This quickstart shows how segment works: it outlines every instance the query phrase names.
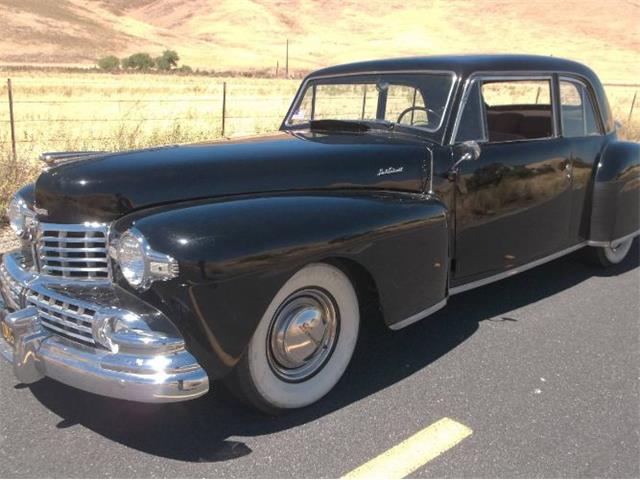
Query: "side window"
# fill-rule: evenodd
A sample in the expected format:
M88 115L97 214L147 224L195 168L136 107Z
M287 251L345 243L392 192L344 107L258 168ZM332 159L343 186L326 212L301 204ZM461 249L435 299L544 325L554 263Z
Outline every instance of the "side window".
M586 135L600 135L601 133L598 122L596 118L596 114L591 98L588 93L584 87L582 87L585 109L586 131Z
M456 143L472 140L481 141L485 141L484 123L479 82L474 80L468 92L460 119L455 139Z
M561 114L563 133L564 137L580 137L585 135L585 121L583 107L582 96L578 84L564 80L560 82L560 92Z
M551 98L551 80L485 80L482 85L482 99L485 105L486 123L490 142L499 142L545 138L552 137L554 133L553 126L553 116Z
M589 95L584 86L579 82L568 80L560 80L560 87L561 117L562 120L563 134L566 137L579 137L591 135L599 135L600 133L594 108Z
M387 95L385 116L385 120L394 122L398 121L399 115L408 108L413 106L424 108L426 105L423 97L419 90L411 86L392 84L387 87ZM414 110L403 116L401 123L404 124L429 123L428 118L428 114L423 110Z

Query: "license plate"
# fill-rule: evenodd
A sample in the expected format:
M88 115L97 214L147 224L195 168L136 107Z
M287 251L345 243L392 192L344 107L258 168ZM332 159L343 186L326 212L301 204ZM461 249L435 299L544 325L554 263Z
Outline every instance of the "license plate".
M2 335L6 342L13 346L15 342L15 339L11 329L9 327L3 320L1 323L0 321L0 328L2 332Z

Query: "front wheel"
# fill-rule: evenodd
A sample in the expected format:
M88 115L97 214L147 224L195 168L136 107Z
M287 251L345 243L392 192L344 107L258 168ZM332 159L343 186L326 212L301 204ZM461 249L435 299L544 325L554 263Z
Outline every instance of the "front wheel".
M348 277L334 265L319 263L309 265L298 271L278 292L264 314L242 358L231 374L230 384L235 393L260 410L270 413L307 406L317 401L332 389L344 373L354 351L359 332L359 309L357 295Z
M619 264L625 259L631 248L634 239L630 238L621 242L614 243L608 246L600 247L591 247L591 258L597 264L604 267L608 267Z

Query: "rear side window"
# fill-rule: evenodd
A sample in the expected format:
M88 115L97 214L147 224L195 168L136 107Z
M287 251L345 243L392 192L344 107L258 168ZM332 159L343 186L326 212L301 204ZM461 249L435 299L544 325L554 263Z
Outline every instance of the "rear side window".
M560 85L561 119L562 119L563 135L566 137L580 137L592 135L599 135L600 131L596 117L595 111L590 97L584 86L580 82L564 79L559 82Z
M487 80L483 82L481 92L485 111L489 142L501 142L547 138L553 136L553 115L551 97L551 80Z

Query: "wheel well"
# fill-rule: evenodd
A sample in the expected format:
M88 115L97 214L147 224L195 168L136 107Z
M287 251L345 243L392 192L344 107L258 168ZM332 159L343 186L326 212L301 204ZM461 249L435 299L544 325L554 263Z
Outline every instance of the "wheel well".
M383 311L376 282L368 270L363 266L357 262L350 259L340 257L323 260L325 262L334 265L345 273L351 281L357 293L360 310L361 314L361 318L375 318L384 324L384 318Z

